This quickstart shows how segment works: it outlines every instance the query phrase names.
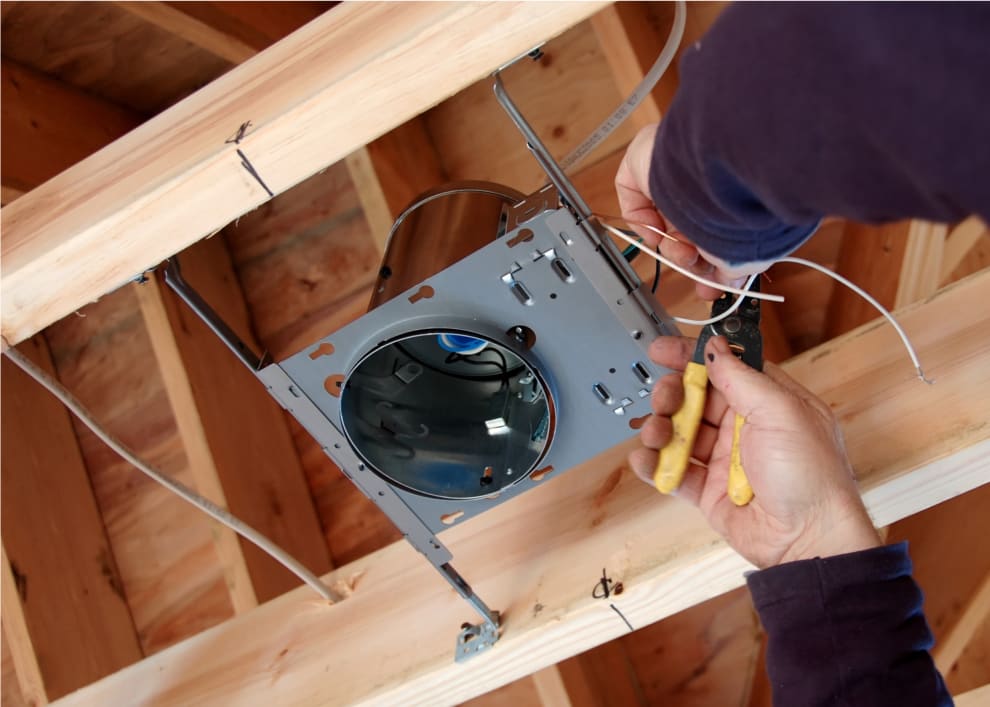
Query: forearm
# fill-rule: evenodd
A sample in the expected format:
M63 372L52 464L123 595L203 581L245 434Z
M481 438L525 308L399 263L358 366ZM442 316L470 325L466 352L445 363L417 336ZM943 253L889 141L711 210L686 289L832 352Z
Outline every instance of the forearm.
M748 584L768 637L767 668L773 689L775 705L865 705L896 704L904 706L951 705L950 698L928 652L933 639L922 612L922 594L912 578L906 543L834 557L788 563L749 575Z
M984 84L990 72L990 45L985 38L990 22L990 7L967 5L900 5L789 3L774 5L743 3L729 7L702 40L686 51L680 67L681 86L658 131L650 173L650 193L659 210L697 246L732 263L768 260L790 252L806 238L823 215L837 215L864 221L886 221L912 217L951 222L975 212L990 218L990 150L986 148L985 122L990 102Z

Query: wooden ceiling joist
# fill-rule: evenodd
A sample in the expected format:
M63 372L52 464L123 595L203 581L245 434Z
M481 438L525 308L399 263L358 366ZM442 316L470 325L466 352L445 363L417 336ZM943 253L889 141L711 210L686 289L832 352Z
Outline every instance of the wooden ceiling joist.
M247 171L237 150L242 150L267 186L277 195L488 73L492 69L591 15L605 3L397 4L342 4L104 149L3 209L2 274L2 334L13 344L133 278L175 252L212 233L268 199L265 187ZM250 121L239 145L228 143Z
M354 593L338 606L327 606L302 588L147 659L64 699L64 704L110 704L122 701L246 705L264 690L277 689L281 699L296 704L319 704L332 692L335 704L451 704L491 689L628 631L617 610L637 628L741 584L747 564L711 531L696 510L673 499L661 499L622 469L625 449L618 448L513 501L446 532L458 568L487 601L504 612L504 636L493 650L463 665L452 662L454 630L472 613L410 546L400 542L330 573L329 580L349 584ZM891 328L872 323L792 359L784 368L831 404L843 424L850 454L875 523L882 526L990 481L990 412L985 397L972 393L990 386L990 352L973 333L990 327L990 311L969 304L990 297L990 271L984 271L898 313L935 384L920 384ZM603 566L626 590L606 603L591 596Z

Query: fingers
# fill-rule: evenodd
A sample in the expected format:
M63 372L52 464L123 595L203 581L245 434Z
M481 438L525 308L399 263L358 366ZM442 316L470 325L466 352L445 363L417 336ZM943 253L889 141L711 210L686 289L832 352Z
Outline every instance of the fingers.
M659 244L662 255L676 264L697 274L704 275L711 272L712 266L701 258L698 249L688 241L678 236L678 240L662 239Z
M672 373L661 378L654 387L651 396L651 405L655 415L670 417L680 409L684 398L684 390L681 373Z
M657 450L644 447L639 447L629 454L628 458L629 466L636 476L646 483L653 486L653 477L656 467L659 454Z
M671 494L696 506L700 505L706 487L708 476L708 471L705 467L691 463L679 488ZM653 493L660 495L654 484L653 477L658 456L657 451L640 448L630 454L628 460L630 468L639 479L649 486Z
M662 336L655 339L649 347L648 354L651 360L659 365L672 370L682 372L693 355L696 344L696 339L684 337Z
M640 439L643 445L649 448L656 450L660 449L667 445L672 437L673 429L672 420L668 417L662 417L654 415L648 418L644 423L640 431Z
M636 224L643 223L662 229L665 225L653 202L649 192L649 167L658 125L654 124L642 128L629 145L615 177L615 186L621 214L644 240L651 245L657 245L658 235Z
M714 388L722 394L729 407L745 417L749 417L755 410L774 406L789 397L788 392L783 386L771 377L753 369L738 359L730 350L724 337L714 337L709 342L705 351L709 380Z
M645 448L656 451L666 446L670 441L673 435L673 428L670 418L651 416L646 421L640 431L640 440ZM695 459L707 463L711 456L718 437L718 429L703 422L698 431L694 447L691 454Z

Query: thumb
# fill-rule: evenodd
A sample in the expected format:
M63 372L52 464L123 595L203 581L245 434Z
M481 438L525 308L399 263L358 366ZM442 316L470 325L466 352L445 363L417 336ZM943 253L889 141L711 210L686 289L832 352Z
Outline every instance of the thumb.
M768 376L752 368L737 358L733 353L724 337L713 337L706 346L707 369L709 380L715 389L721 392L732 409L747 418L758 408L764 408L786 396L786 392Z

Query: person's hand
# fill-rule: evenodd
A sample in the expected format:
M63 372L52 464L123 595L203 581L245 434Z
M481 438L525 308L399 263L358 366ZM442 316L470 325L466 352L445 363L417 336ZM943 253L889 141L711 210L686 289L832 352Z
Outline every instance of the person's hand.
M741 285L744 276L765 270L765 264L752 268L730 268L715 256L698 249L658 211L650 195L649 181L650 165L653 155L656 136L659 124L652 124L641 129L629 145L615 177L615 185L622 218L651 246L659 246L661 254L678 265L706 278L724 284ZM710 301L717 299L723 292L697 282L696 289L700 298ZM646 228L642 224L658 228L677 240L665 238Z
M744 557L761 568L789 561L834 555L879 546L880 540L859 495L837 422L829 407L778 368L767 362L765 374L753 370L733 356L724 337L710 340L705 350L710 385L702 424L691 456L706 467L692 462L676 495L698 506L713 527ZM671 416L684 400L681 373L674 373L659 380L652 394L653 415L648 418L639 432L643 446L630 453L629 463L635 473L652 485L659 449L666 445L672 434ZM740 440L742 463L755 495L752 501L744 507L734 506L726 494L735 412L746 417ZM650 347L650 358L660 365L682 372L694 352L695 340L676 337L660 337Z

